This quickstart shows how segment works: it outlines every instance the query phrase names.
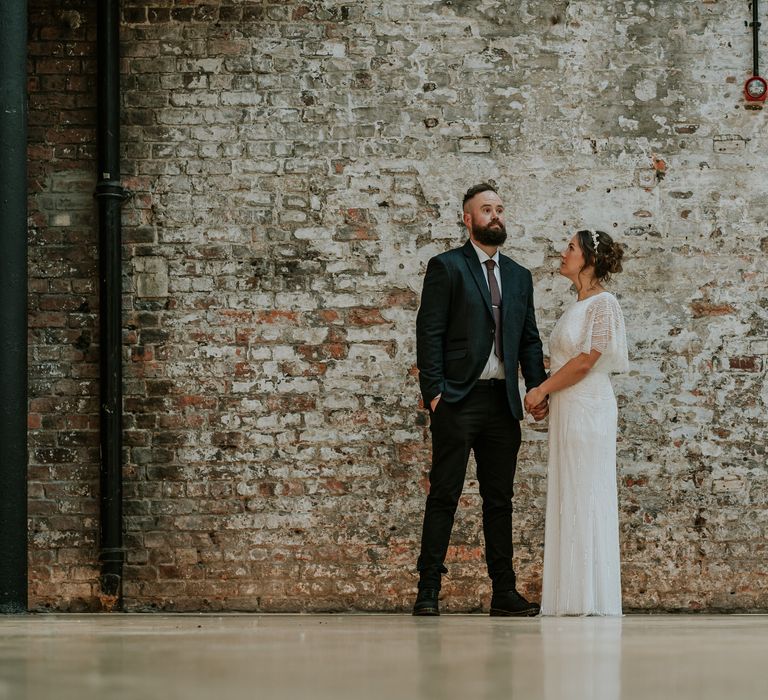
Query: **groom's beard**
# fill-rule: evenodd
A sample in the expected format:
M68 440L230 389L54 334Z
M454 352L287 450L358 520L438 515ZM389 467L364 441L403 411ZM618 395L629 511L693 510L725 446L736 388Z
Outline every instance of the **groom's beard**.
M507 233L504 224L495 219L486 227L474 226L472 231L475 239L482 244L492 246L498 246L504 243L507 237Z

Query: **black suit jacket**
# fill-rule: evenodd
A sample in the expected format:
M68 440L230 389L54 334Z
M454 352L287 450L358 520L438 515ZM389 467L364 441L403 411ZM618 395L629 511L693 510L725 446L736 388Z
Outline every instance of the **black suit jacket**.
M467 241L463 247L446 252L431 259L428 264L417 321L417 362L421 392L426 406L438 394L449 403L458 401L468 394L483 371L493 346L495 331L490 294L485 271L471 243ZM517 381L517 368L519 363L528 390L546 380L542 347L534 314L532 277L529 271L506 256L499 254L502 298L503 351L508 401L513 415L518 419L523 419L523 409Z

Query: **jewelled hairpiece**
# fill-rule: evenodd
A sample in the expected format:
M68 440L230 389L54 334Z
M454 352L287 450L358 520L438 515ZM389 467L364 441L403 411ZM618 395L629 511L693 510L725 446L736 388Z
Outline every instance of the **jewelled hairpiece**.
M598 233L595 231L590 231L595 252L597 252L598 244L599 244Z

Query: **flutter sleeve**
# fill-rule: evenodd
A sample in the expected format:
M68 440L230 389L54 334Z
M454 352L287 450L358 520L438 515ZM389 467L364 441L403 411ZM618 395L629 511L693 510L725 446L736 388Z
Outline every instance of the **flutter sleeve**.
M594 350L600 351L601 356L593 369L604 372L628 372L628 356L625 325L623 314L616 298L611 294L602 294L590 304L586 314L585 323L580 351L587 354Z

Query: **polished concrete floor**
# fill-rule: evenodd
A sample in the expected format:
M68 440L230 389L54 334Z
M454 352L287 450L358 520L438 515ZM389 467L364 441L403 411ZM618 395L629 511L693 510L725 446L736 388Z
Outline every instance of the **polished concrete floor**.
M279 698L353 698L361 700L428 698L601 700L606 699L680 700L768 698L768 616L629 616L619 619L597 618L555 618L515 620L474 615L431 618L385 615L45 615L0 617L0 699L5 700L108 700Z

